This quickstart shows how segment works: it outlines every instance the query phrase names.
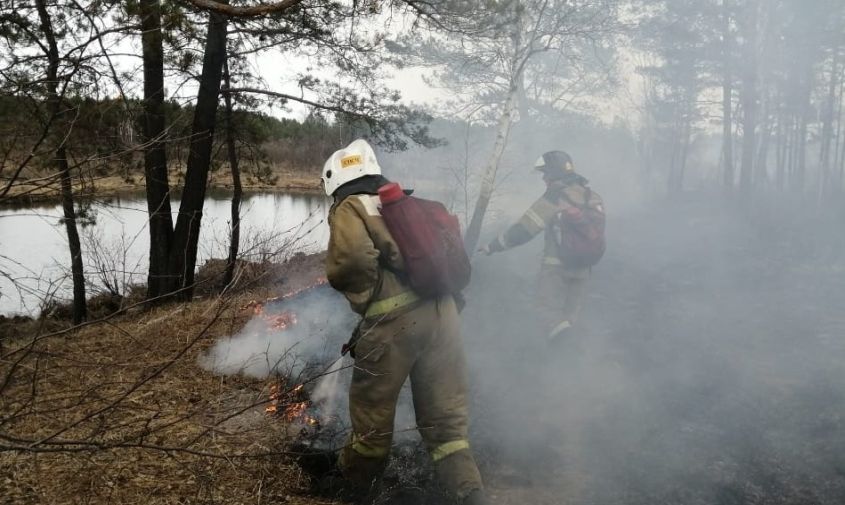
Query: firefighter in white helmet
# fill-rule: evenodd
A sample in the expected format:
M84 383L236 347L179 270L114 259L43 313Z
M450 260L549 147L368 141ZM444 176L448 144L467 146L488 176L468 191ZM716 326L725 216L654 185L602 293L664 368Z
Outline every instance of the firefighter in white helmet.
M447 489L466 504L483 504L482 480L469 447L466 367L460 332L460 319L452 295L422 300L403 280L404 261L379 212L378 188L386 183L372 148L365 140L357 140L330 156L324 167L322 181L326 194L335 198L329 214L330 237L326 262L327 277L331 285L345 295L354 311L363 316L351 342L355 363L349 394L349 403L352 431L347 445L342 449L338 462L343 479L361 490L369 490L384 469L390 452L396 405L402 385L410 377L418 429L434 462L438 476Z

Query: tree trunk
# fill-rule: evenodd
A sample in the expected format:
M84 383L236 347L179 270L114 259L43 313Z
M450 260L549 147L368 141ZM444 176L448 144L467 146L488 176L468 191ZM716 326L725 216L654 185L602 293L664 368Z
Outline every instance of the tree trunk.
M199 235L208 176L211 160L222 73L226 55L227 20L225 16L212 12L206 40L199 90L194 114L183 194L174 233L169 265L170 273L179 281L177 299L188 300L192 297Z
M797 194L803 195L806 184L806 153L809 121L815 114L811 101L812 92L814 87L814 78L812 64L812 58L809 56L799 63L803 64L796 71L797 82L796 87L797 91L796 100L796 136L794 145L795 157L795 167L793 181L793 191Z
M845 185L845 152L844 152L840 159L839 164L838 176L837 181L837 192L840 196L843 192L843 185Z
M776 186L778 191L783 191L785 184L785 175L787 148L786 128L784 124L785 120L785 113L781 110L778 115L777 122L777 134L776 157Z
M83 259L75 212L71 178L65 144L67 137L67 131L71 127L64 118L63 101L58 92L58 72L60 57L51 18L43 0L35 1L47 47L48 65L46 75L47 102L50 116L55 117L55 124L60 127L59 135L54 135L57 143L55 152L57 169L60 175L63 215L68 241L71 260L71 268L73 288L73 302L72 319L74 324L79 324L87 318L87 311Z
M226 140L230 167L233 183L233 195L231 205L231 227L229 253L226 270L222 284L226 288L232 283L239 249L240 206L242 195L242 186L240 176L238 155L236 150L235 135L233 120L233 111L231 93L224 93L226 133ZM223 79L226 90L231 89L231 84L228 61L224 62Z
M732 83L730 37L730 18L728 0L723 0L722 4L723 12L722 20L723 52L722 106L723 112L723 151L724 162L723 185L729 192L733 190L734 178L732 124Z
M823 200L825 192L829 192L832 180L830 156L831 152L833 132L833 119L835 107L837 85L839 80L838 76L839 58L839 52L834 50L831 72L828 89L828 94L824 109L822 113L822 125L820 155L820 168L818 194L819 201Z
M839 87L838 110L836 116L835 148L833 160L834 164L833 169L837 175L834 182L834 195L841 195L843 183L840 156L842 144L842 123L843 101L845 89L845 82L840 75L839 80Z
M764 104L761 116L761 124L760 133L761 137L759 145L759 149L754 168L754 186L759 188L760 184L769 182L768 167L768 155L769 145L772 137L770 121L769 104L772 99L767 99Z
M72 319L74 324L78 324L84 321L87 317L86 293L83 260L80 239L77 226L70 172L67 159L65 147L61 146L56 150L57 160L57 165L61 175L61 184L63 219L66 230L71 258L71 267L73 290L73 304Z
M145 186L149 220L150 246L147 299L158 299L175 290L175 279L168 275L168 265L170 249L173 239L173 230L165 139L166 131L164 100L164 58L161 27L161 9L159 0L140 0L139 5L141 18L144 79L143 122Z
M684 182L686 165L688 157L691 138L692 117L690 113L685 119L684 129L683 130L682 147L680 155L680 160L676 180L675 193L681 193L683 190L683 184Z
M474 253L479 240L482 222L494 190L497 171L506 146L509 132L512 124L518 88L516 78L512 83L501 115L498 122L496 137L493 150L486 166L482 181L479 195L469 225L465 234L465 246L470 255Z
M807 139L808 121L807 116L808 112L805 108L801 113L799 121L795 148L796 152L795 180L793 188L798 194L802 194L805 188L806 168L806 151Z
M787 174L788 184L791 189L795 184L797 168L797 153L798 133L799 129L797 116L796 118L793 114L789 119L787 137L787 155L788 167Z
M754 153L756 146L756 137L755 132L757 124L757 60L756 56L757 48L757 1L750 3L747 19L747 34L744 51L744 59L745 71L743 75L741 94L741 99L743 111L743 133L742 152L740 172L740 192L745 199L750 196L752 189Z
M676 134L672 136L671 149L671 153L669 163L669 170L667 180L667 192L670 197L674 196L677 191L677 182L679 162L678 161L682 149L681 147L683 142L682 135L683 130L681 114L676 109L672 132Z

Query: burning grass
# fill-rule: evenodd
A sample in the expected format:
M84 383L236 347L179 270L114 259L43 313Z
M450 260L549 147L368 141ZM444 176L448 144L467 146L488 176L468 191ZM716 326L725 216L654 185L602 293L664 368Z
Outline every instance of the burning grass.
M277 293L271 288L262 288L228 297L160 307L141 314L122 316L66 334L33 341L27 337L6 342L0 363L0 503L89 503L156 504L214 502L239 503L316 503L301 494L308 482L284 451L289 440L299 436L309 407L303 387L262 379L216 376L197 366L198 357L220 338L238 332L254 314L259 300L267 300ZM296 320L293 314L267 317L272 331L283 331ZM267 415L273 408L284 415Z

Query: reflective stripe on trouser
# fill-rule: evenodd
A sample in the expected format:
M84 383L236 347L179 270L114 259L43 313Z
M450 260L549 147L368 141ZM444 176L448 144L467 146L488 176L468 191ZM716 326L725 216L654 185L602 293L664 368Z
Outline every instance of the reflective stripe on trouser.
M447 442L436 447L431 451L432 461L437 462L461 450L468 449L470 448L468 440L462 439L463 440L458 440Z
M581 310L586 289L586 285L589 275L589 269L574 270L551 264L550 261L557 258L544 258L544 263L541 268L538 282L537 303L544 328L545 337L554 337L576 322Z
M343 449L339 464L345 476L363 486L369 485L383 468L391 446L396 405L402 385L410 376L417 424L423 439L435 462L437 472L446 487L459 497L482 487L480 475L468 447L467 437L468 415L466 400L466 368L459 327L460 322L453 298L426 301L391 320L362 325L360 337L356 345L356 358L350 390L349 405L353 434L348 445Z

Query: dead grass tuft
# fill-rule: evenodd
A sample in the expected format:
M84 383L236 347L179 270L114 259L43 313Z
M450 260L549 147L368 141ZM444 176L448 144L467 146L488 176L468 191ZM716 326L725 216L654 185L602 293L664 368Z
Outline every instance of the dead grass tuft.
M285 452L289 427L264 413L264 403L268 398L268 382L244 378L215 376L196 364L200 355L218 339L240 330L249 319L248 301L279 295L279 289L267 285L220 298L210 298L187 304L161 306L142 313L125 315L60 336L34 339L32 333L6 339L0 357L0 504L72 503L169 504L182 503L320 503L301 495L307 483Z

